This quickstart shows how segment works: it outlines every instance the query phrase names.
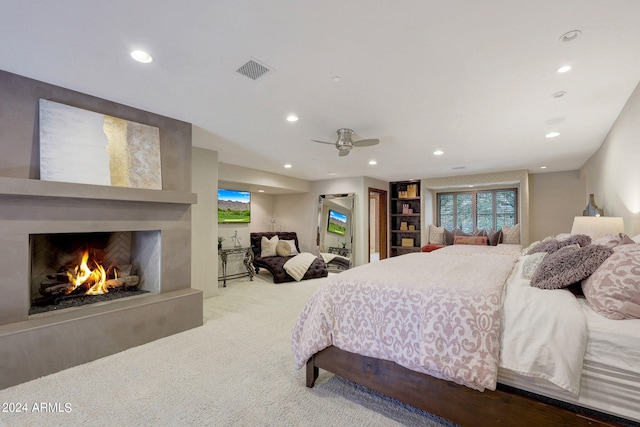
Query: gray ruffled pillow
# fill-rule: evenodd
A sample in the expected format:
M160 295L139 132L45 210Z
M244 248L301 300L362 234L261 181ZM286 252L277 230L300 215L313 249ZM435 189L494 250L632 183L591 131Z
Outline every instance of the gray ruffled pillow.
M531 286L537 287L543 289L559 289L567 287L588 277L613 253L613 249L600 245L589 245L584 247L574 246L567 246L547 255L542 262L536 271L531 281Z
M591 243L591 237L587 235L581 234L577 234L561 240L555 239L546 240L542 242L528 251L525 255L530 255L536 253L543 252L552 253L566 246L578 244L581 248L587 246Z

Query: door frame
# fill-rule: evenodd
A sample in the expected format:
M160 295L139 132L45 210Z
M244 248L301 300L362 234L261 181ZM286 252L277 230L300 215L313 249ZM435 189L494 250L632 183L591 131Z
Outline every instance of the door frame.
M379 201L378 206L379 224L378 233L379 237L380 259L384 259L388 257L388 237L387 233L388 227L387 205L388 203L387 194L388 194L387 190L380 189L369 187L368 190L368 212L367 216L368 230L368 239L367 256L368 262L371 262L370 256L371 240L371 229L372 225L369 219L371 218L371 208L370 197L372 193L378 194Z

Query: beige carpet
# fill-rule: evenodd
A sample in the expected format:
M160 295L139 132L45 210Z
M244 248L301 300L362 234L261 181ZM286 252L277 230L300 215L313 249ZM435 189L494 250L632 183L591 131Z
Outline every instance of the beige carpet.
M447 422L379 395L322 371L316 387L309 389L304 386L304 372L294 370L290 344L290 333L296 318L311 295L325 279L275 285L271 283L269 275L260 275L253 281L230 281L227 288L221 288L219 296L204 301L205 326L138 347L83 365L0 391L0 425L19 426L61 425L68 426L165 426L191 425L204 426L429 426L452 425Z

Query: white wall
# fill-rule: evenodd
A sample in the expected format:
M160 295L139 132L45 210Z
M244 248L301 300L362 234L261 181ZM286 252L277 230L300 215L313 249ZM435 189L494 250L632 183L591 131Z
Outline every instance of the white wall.
M218 152L192 147L192 192L197 193L198 201L192 208L192 229L191 272L192 287L203 291L203 297L217 296L218 290L217 278L218 274L217 263L218 256L217 249L217 212ZM192 131L192 140L202 143L213 136L200 128L193 126Z
M625 231L628 235L633 236L640 233L640 169L639 165L640 153L640 83L628 100L601 147L587 162L581 170L581 174L586 180L586 192L584 196L584 206L588 201L588 195L594 193L596 204L603 209L606 216L618 216L623 217L625 225Z
M580 177L579 171L569 171L567 172L558 172L534 174L529 175L530 191L530 219L529 228L531 241L541 240L545 237L570 232L575 216L580 216L587 204L585 200L586 183L584 178Z
M280 231L285 231L283 230L278 230L278 225L275 223L276 230L273 230L274 225L271 221L274 217L275 196L268 194L256 192L251 192L251 221L249 229L249 232Z

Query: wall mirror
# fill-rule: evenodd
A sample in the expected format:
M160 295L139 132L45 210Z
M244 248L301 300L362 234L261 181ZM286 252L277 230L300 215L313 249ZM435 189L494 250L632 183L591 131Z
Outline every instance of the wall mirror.
M317 237L318 255L329 267L330 271L339 271L349 269L353 264L355 250L353 242L354 212L354 193L347 193L343 194L319 195Z

